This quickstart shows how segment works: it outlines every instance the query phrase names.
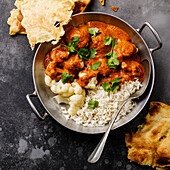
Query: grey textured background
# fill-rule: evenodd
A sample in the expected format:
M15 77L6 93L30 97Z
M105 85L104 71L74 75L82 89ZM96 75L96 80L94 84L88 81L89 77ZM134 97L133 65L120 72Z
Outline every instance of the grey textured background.
M156 79L153 92L149 101L138 117L126 125L116 130L111 132L106 147L100 160L95 164L89 164L86 160L102 136L102 134L98 135L86 135L70 131L57 123L50 117L43 121L39 121L31 109L26 100L25 95L34 91L32 80L32 64L33 56L35 51L31 51L27 38L23 35L11 36L8 34L9 28L6 22L10 14L9 12L14 8L14 0L0 0L0 7L0 63L0 130L0 170L26 170L31 169L72 170L72 169L79 170L87 169L94 170L112 169L113 170L148 170L153 168L138 165L132 162L127 159L127 149L124 140L124 134L131 129L135 130L137 125L143 123L144 117L148 112L149 102L154 100L163 102L170 104L170 44L170 0L164 0L106 0L106 6L101 6L98 0L93 0L86 11L99 11L113 14L123 19L136 28L142 25L145 21L149 21L156 29L160 35L163 43L163 48L153 54L156 70ZM151 48L157 44L152 34L147 29L144 32L144 37ZM111 11L109 5L119 6L118 12ZM41 105L39 110L43 110Z

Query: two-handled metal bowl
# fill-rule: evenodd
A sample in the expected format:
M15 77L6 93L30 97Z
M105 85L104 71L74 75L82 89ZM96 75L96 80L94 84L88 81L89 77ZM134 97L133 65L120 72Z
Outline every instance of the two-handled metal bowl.
M117 128L127 123L137 116L143 108L147 102L151 94L153 88L155 77L155 72L154 63L152 57L152 53L157 50L161 48L162 44L158 34L152 26L146 21L139 29L135 29L130 25L128 23L117 17L109 14L98 12L88 12L86 13L78 14L74 15L68 25L78 26L78 25L87 23L89 21L99 21L117 26L121 28L131 36L133 42L138 48L142 59L146 59L150 61L151 67L151 71L150 82L146 92L137 102L137 105L133 109L127 116L123 117L117 122L114 125L113 129ZM35 89L33 93L26 96L29 103L32 108L38 117L43 120L45 119L47 115L51 115L56 121L60 123L64 126L70 129L75 131L84 133L91 134L101 133L106 131L107 126L103 127L85 127L82 125L78 125L75 121L71 120L66 120L63 114L61 109L61 105L58 105L54 99L53 100L54 95L49 88L45 83L44 79L45 75L44 62L44 58L46 54L52 47L51 43L44 43L39 46L35 54L33 62L33 68L32 70L33 74L33 78ZM142 29L147 26L153 34L158 42L158 46L154 48L149 48L145 42L141 35ZM31 100L31 97L38 97L47 112L43 116L39 113L34 105ZM148 74L148 69L150 68L145 68L146 74Z

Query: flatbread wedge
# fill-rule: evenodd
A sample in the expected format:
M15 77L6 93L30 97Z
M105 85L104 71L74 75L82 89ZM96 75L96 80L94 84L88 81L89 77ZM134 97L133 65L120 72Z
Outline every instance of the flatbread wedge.
M15 35L17 33L22 34L26 34L26 31L24 27L22 26L21 21L23 20L23 16L20 10L18 9L14 9L10 12L11 14L11 15L8 19L7 23L8 23L9 26L10 24L10 30L9 34L11 35Z
M128 159L129 159L138 163L142 165L148 165L153 167L157 167L164 168L170 166L170 106L160 102L151 102L150 105L150 109L148 114L146 117L146 123L142 125L140 125L137 132L135 133L130 133L126 134L125 139L126 145L128 148Z
M35 44L39 43L48 42L53 40L53 44L55 44L59 41L60 37L64 35L64 31L63 26L67 24L69 21L73 12L74 7L76 11L77 12L82 12L84 11L91 0L37 0L16 0L15 5L18 8L11 11L11 16L8 20L7 22L10 26L10 32L8 32L12 35L15 35L17 33L23 34L27 34L31 47L33 50ZM55 25L56 22L60 23L57 28Z

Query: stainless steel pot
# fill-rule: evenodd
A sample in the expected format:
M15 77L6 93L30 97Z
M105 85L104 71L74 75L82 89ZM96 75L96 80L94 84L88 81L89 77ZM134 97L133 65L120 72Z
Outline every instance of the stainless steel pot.
M153 88L155 77L155 72L154 63L152 57L152 53L157 50L161 48L162 45L161 40L158 34L152 26L146 21L139 29L135 29L130 25L128 23L117 17L109 14L97 12L86 12L88 13L77 14L73 16L68 26L72 25L77 26L81 24L84 24L89 21L99 21L114 25L119 27L129 34L132 38L133 43L135 43L138 48L140 52L141 59L148 59L150 62L152 71L150 79L150 83L144 95L138 100L135 108L127 116L122 118L116 123L114 125L113 129L117 128L127 123L137 116L143 108L147 102L151 94ZM72 130L79 132L90 134L100 133L105 132L107 126L103 127L85 127L81 125L76 124L73 120L66 120L62 113L61 106L57 104L53 98L54 96L50 89L46 86L44 81L45 71L43 64L44 59L45 55L52 47L51 43L44 43L39 46L35 54L33 62L33 78L35 90L32 94L28 94L26 97L30 105L36 114L41 120L45 119L47 115L51 115L56 121L60 123L64 126ZM150 29L153 34L158 42L158 46L154 48L149 48L142 37L140 35L142 31L146 26ZM38 97L47 112L43 115L40 114L32 102L30 97Z

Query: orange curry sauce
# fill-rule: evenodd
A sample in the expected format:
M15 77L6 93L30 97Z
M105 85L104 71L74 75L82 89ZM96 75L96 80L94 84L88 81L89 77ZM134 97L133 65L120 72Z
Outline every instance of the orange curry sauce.
M61 75L63 72L67 72L73 76L81 87L86 86L91 78L97 76L98 84L102 85L103 82L109 82L116 78L121 78L121 84L125 82L125 80L130 81L134 81L135 78L138 78L141 83L144 79L145 71L143 66L141 63L141 58L137 53L137 49L135 45L131 41L131 37L124 31L118 27L114 26L115 25L106 24L102 22L94 21L90 21L85 25L81 25L77 28L73 27L74 26L68 27L65 31L65 36L60 40L59 44L63 44L68 45L68 44L74 36L79 36L79 43L77 43L78 47L76 49L82 48L90 49L94 48L97 50L97 54L95 58L82 61L77 53L73 53L69 52L67 48L62 45L55 47L49 52L46 55L44 63L45 70L45 74L57 81L61 80ZM109 45L104 45L104 39L109 36L115 38L117 45L113 50L117 53L117 58L120 63L116 68L109 68L107 64L107 59L105 55L110 52L112 47ZM97 28L100 33L93 37L88 33L88 28ZM91 65L97 62L101 62L101 64L97 70L91 70ZM80 77L77 75L80 73L85 73L84 76ZM82 62L84 62L84 67L82 67Z

